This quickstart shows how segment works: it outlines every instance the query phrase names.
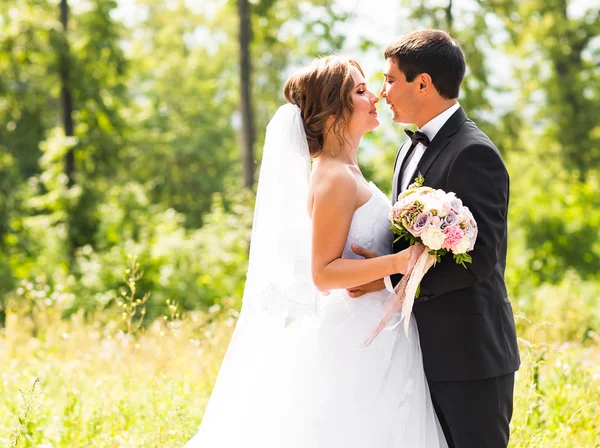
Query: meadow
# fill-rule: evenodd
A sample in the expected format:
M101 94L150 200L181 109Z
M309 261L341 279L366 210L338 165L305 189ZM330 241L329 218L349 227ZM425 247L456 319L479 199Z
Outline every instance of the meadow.
M64 320L57 305L45 306L39 301L26 312L8 312L6 328L0 329L0 357L3 361L0 373L0 447L180 447L195 433L200 423L238 314L235 306L215 305L205 312L195 311L179 315L176 303L165 304L165 315L144 327L128 329L126 315L85 315L81 311ZM557 316L555 303L566 297L554 295L554 299L529 312L537 312L537 316L527 316L517 311L522 366L517 374L511 444L513 448L600 447L600 336L589 329L583 339L565 342L567 334L578 335L577 327L597 309L573 300L569 308L581 319L558 322L543 321L545 311Z

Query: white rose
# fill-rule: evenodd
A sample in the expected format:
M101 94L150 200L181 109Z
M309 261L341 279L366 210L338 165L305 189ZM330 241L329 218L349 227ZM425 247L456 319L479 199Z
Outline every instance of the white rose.
M445 240L445 235L440 229L433 226L429 226L429 228L424 232L421 235L422 242L429 248L433 250L440 250Z
M425 210L434 211L438 216L443 217L446 215L443 205L443 201L436 197L431 195L424 196L422 201L425 207Z
M469 250L471 249L471 241L469 237L465 235L456 246L454 250L452 252L456 254L461 254L465 253Z

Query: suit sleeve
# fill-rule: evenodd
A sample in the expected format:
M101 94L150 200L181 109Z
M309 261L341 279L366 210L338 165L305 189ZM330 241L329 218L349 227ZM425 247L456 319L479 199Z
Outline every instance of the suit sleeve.
M470 253L473 263L466 263L467 268L455 263L450 253L443 257L441 261L429 270L421 282L421 297L426 299L441 295L454 290L471 287L490 276L498 261L500 244L505 237L507 221L509 186L509 180L507 171L499 153L492 147L481 144L466 146L455 158L448 173L446 191L455 193L471 211L478 225L478 234L474 249Z

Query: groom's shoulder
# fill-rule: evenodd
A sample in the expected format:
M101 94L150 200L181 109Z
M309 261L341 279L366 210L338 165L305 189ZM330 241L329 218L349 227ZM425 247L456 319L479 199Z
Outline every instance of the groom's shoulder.
M483 132L471 119L467 119L458 130L453 141L460 149L472 146L477 146L486 148L500 155L500 153L498 149L485 132Z
M488 136L472 121L467 119L459 128L452 138L447 157L452 166L463 166L465 160L478 166L489 166L506 172L507 169L501 153Z

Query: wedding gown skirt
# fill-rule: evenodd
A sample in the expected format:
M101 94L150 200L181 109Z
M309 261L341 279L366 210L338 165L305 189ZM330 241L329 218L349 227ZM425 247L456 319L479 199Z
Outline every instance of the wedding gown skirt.
M407 338L401 325L382 332L369 347L361 347L379 321L387 292L370 293L360 298L351 298L341 289L321 298L318 316L296 319L287 325L284 319L244 305L198 433L184 448L443 448L447 447L432 405L424 373L416 323L412 316ZM383 253L389 252L389 226L386 219L390 204L384 194L376 190L373 197L354 214L344 258L355 257L349 247L353 242Z

